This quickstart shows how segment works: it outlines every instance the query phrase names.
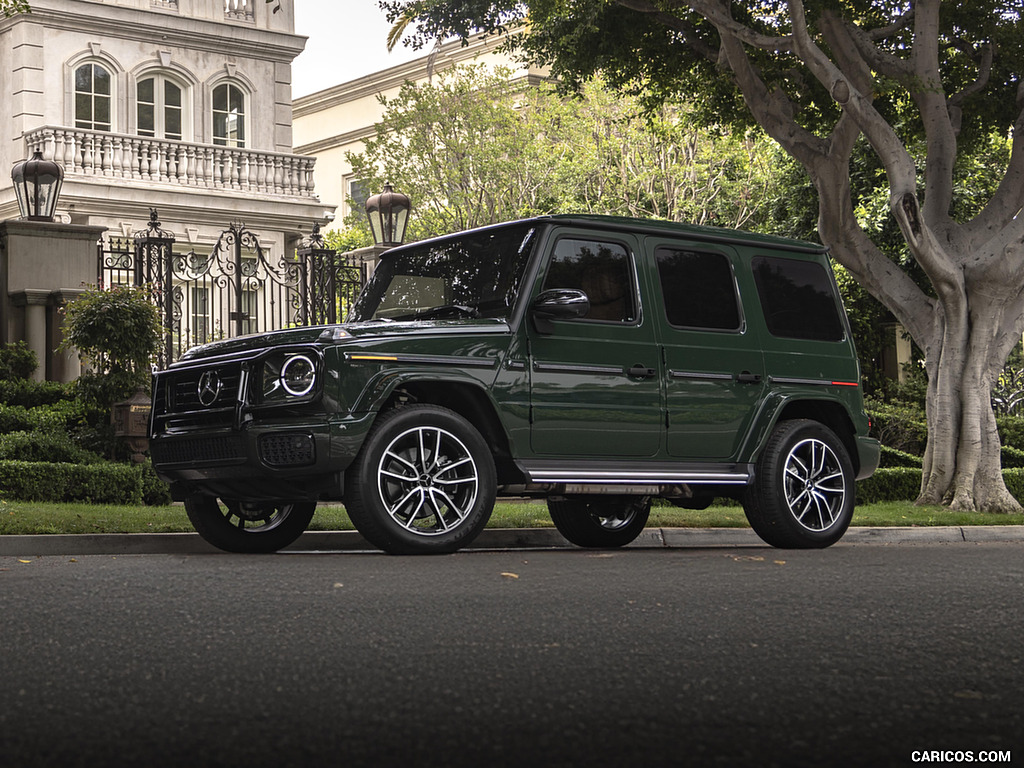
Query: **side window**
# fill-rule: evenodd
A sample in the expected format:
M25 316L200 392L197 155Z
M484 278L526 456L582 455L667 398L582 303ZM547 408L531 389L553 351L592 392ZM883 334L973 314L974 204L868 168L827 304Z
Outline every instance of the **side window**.
M837 306L837 298L828 274L822 265L812 262L776 257L759 256L752 259L752 269L768 329L771 334L778 337L824 341L841 341L845 335Z
M229 83L223 83L213 88L213 143L217 145L235 147L246 147L245 104L245 93L238 87Z
M112 98L112 77L104 67L95 63L85 63L74 70L74 103L75 125L78 128L103 131L110 131L112 126L111 110Z
M741 321L732 269L728 258L722 253L701 252L666 246L661 246L654 250L668 322L675 327L731 331L739 331Z
M627 248L618 243L569 238L563 238L556 243L544 284L543 289L568 288L583 290L590 300L591 309L584 319L628 323L634 322L638 319L630 258Z

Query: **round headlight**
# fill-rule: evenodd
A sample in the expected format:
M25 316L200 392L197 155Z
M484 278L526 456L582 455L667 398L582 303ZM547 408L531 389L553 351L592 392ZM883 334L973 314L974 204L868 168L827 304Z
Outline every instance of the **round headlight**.
M294 396L303 396L309 393L315 385L316 371L314 364L310 358L304 355L296 355L287 359L281 368L280 377L281 384L288 393Z

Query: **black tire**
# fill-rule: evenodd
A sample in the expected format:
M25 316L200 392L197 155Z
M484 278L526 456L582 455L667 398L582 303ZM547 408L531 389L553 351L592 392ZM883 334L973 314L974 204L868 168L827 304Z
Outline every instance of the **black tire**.
M185 499L185 508L192 525L204 540L216 547L225 551L238 553L273 553L294 542L307 528L316 508L316 502L276 503L247 503L224 499L223 505L214 497L202 495L192 495Z
M650 497L632 496L595 496L584 496L549 498L547 504L550 516L559 532L569 541L577 546L589 548L612 548L625 546L636 539L645 527L650 514L651 504Z
M743 504L747 518L755 532L768 544L781 548L803 549L828 547L838 541L849 527L854 507L854 474L847 450L836 434L819 422L801 419L779 422L757 463L755 481L744 494Z
M400 407L381 415L367 437L359 454L347 472L345 505L352 522L366 540L390 554L441 554L453 552L471 542L485 526L492 512L496 493L496 475L493 457L487 444L476 429L460 415L446 408L425 404Z

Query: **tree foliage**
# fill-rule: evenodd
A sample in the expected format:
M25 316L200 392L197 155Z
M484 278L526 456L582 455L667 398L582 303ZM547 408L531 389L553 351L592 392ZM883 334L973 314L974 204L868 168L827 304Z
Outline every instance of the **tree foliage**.
M0 0L0 10L5 18L10 17L19 13L27 13L31 11L29 4L26 0Z
M459 67L440 74L433 83L405 85L394 99L383 99L384 115L362 153L348 155L355 174L376 189L386 180L412 197L414 208L409 237L413 239L539 214L582 212L653 217L738 227L750 225L765 217L768 201L774 198L774 169L780 153L762 132L751 130L707 129L697 125L688 106L668 103L647 114L636 100L616 96L598 80L586 84L577 95L568 98L549 83L528 87L513 80L508 70ZM363 217L356 212L346 223L364 228Z
M65 311L63 349L75 348L91 369L78 380L84 394L105 407L131 395L139 387L148 388L152 372L152 365L163 338L159 310L143 289L125 286L114 286L108 289L91 289L69 304Z
M928 376L928 438L920 502L946 502L959 509L1022 510L1006 489L999 470L1000 444L989 396L1006 359L1024 329L1024 183L1024 142L1011 140L1024 130L1024 16L1018 0L914 0L763 0L751 3L703 0L381 0L391 19L416 22L411 44L456 35L465 39L476 30L503 35L529 60L547 65L567 90L574 90L599 72L615 90L640 97L648 109L688 94L705 122L760 125L804 170L818 194L818 234L837 260L900 321L923 352ZM996 184L973 187L968 157L985 157L987 144L1011 138ZM885 197L854 196L858 173L875 173L888 189ZM886 240L897 232L904 245L895 251Z

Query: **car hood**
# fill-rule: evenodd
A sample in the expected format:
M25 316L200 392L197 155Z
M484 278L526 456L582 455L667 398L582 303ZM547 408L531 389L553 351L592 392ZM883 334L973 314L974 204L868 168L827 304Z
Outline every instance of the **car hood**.
M394 322L377 321L301 327L255 334L218 341L191 348L180 358L181 362L283 346L310 344L332 345L353 343L373 339L392 337L460 334L509 333L509 326L505 320L492 318L474 319L411 321Z

